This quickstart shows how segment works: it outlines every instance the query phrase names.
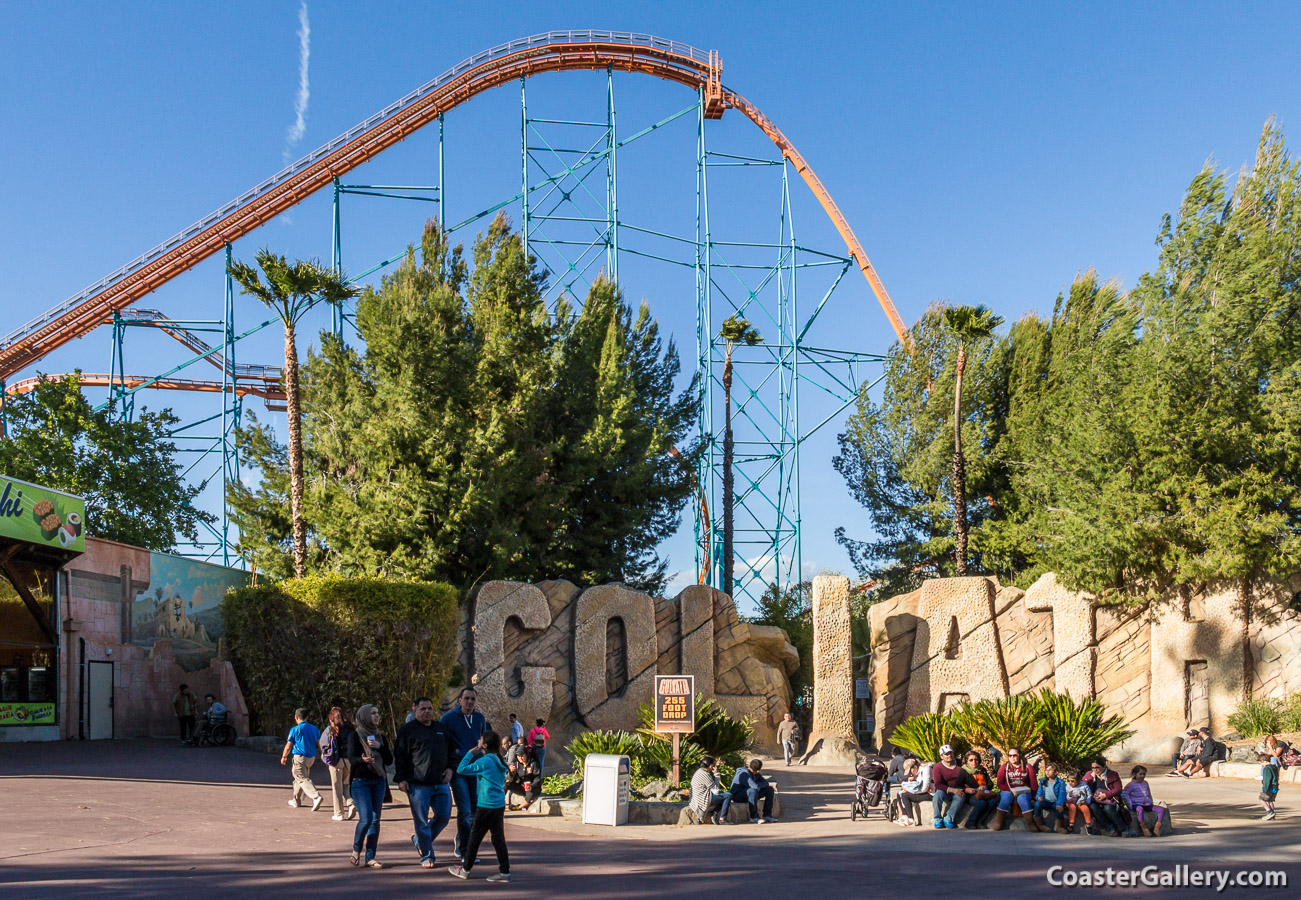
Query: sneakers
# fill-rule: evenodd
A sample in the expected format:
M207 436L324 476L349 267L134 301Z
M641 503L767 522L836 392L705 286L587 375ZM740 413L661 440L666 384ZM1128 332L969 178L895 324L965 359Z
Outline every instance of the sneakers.
M943 827L947 829L955 829L958 827L956 823L951 820L947 818L943 820Z
M490 883L509 883L511 880L511 875L508 873L503 873L499 872L487 877L486 881Z
M1165 777L1180 777L1180 773L1176 770L1172 770L1166 773L1165 772Z
M358 813L356 808L352 806L348 811L345 817L347 820L351 820L357 818Z
M775 823L778 821L773 817L767 816L762 819L762 823Z
M752 818L748 821L753 824L758 824L762 821L758 818Z
M461 865L453 865L448 868L448 872L455 877L465 880L468 879L468 873Z
M933 820L933 828L939 830L945 827L943 820Z
M336 814L331 816L332 821L345 821L345 817L342 815Z
M1265 821L1273 820L1276 816L1276 812L1271 810L1261 818Z
M286 802L290 808L299 808L300 804L296 797Z
M323 802L323 796L317 796L312 803L311 809L313 812L319 809Z

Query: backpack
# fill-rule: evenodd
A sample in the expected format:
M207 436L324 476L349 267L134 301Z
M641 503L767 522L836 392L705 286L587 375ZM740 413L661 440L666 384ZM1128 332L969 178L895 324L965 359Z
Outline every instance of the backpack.
M1288 748L1279 756L1281 767L1286 768L1294 766L1301 765L1301 754L1296 749Z
M339 760L339 756L337 742L335 736L328 728L320 743L321 755L322 762L329 766L334 766L338 764Z

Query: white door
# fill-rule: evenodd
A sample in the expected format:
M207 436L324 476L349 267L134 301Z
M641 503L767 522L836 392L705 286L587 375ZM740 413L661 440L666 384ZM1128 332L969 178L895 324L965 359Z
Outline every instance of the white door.
M89 739L112 739L114 735L113 708L113 699L114 663L106 661L90 661L88 665L88 690L87 694L88 732Z

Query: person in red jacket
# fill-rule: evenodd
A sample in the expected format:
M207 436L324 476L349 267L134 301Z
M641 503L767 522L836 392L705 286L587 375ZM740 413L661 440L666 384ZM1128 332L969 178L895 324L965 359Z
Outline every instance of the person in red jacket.
M1020 815L1026 823L1029 830L1037 832L1042 831L1033 819L1032 809L1037 780L1035 769L1023 756L1019 748L1013 747L1008 749L1006 761L999 767L996 778L1000 791L998 809L991 830L1001 830L1014 802Z
M1091 771L1084 776L1084 781L1092 789L1092 799L1089 805L1096 824L1100 827L1109 827L1111 837L1122 837L1126 828L1118 798L1122 792L1121 778L1117 773L1108 769L1106 759L1098 755L1091 764Z

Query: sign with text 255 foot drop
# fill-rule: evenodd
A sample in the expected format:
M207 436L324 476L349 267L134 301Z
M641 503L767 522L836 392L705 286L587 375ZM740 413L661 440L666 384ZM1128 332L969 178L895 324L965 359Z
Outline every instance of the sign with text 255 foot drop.
M694 684L694 675L678 675L676 676L656 676L655 719L655 730L659 733L690 733L695 731Z
M85 502L81 497L0 475L0 536L79 553L85 551Z

